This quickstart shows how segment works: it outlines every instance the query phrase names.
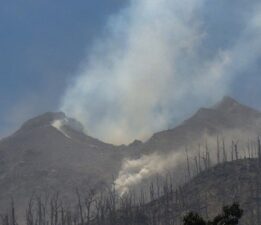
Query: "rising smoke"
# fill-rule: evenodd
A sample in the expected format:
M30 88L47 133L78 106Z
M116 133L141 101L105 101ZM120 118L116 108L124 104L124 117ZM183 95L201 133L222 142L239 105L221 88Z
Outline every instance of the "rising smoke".
M173 169L178 165L178 160L182 160L184 156L182 153L173 153L166 155L160 155L155 153L153 154L140 157L142 158L136 159L124 160L122 166L121 170L118 177L115 181L115 188L118 193L122 195L128 192L130 188L142 182L145 178L149 178L156 175L164 173L168 169Z
M210 135L206 133L202 135L202 137L195 142L191 141L188 146L184 146L164 154L159 151L148 155L144 155L136 159L127 159L123 160L121 168L117 177L114 182L116 191L121 195L123 195L136 187L146 180L152 181L155 176L162 176L166 175L168 171L175 172L175 180L176 184L180 185L185 182L189 175L193 177L196 173L195 157L198 161L198 165L204 170L205 165L204 162L204 157L206 160L206 150L209 155L210 162L210 166L213 166L217 164L220 159L220 162L224 161L223 146L226 153L226 160L232 160L231 156L232 142L236 143L238 148L237 151L239 158L245 158L249 157L249 148L256 148L256 132L252 131L244 131L236 129L225 130L225 137L223 136L218 137ZM219 144L219 159L217 157L217 141ZM188 174L188 162L190 165L190 174ZM253 150L255 156L257 150ZM199 154L200 156L200 160L198 160ZM260 120L255 122L260 123ZM235 158L235 151L234 153L233 152Z
M260 32L261 20L260 7L254 7L242 31L229 47L213 48L212 54L205 54L207 48L206 41L209 36L204 15L206 0L131 0L128 6L116 15L112 16L107 25L105 35L95 42L94 46L77 77L68 88L62 100L61 109L67 114L83 123L88 133L105 141L117 144L128 143L135 139L147 139L153 132L168 128L185 117L200 105L211 104L228 92L229 86L234 77L241 69L246 67L259 56L261 44Z

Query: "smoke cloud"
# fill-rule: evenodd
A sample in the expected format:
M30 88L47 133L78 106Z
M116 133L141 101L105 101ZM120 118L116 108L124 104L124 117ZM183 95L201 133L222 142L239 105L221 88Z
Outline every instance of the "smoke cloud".
M125 160L122 165L122 167L118 177L115 181L115 188L118 193L122 195L128 192L129 188L133 187L141 182L146 178L152 177L158 174L161 174L168 169L172 169L177 166L178 162L182 157L182 153L172 153L168 155L160 155L155 153L150 155L145 155L138 159L129 160Z
M246 68L259 57L261 50L261 19L261 12L260 7L252 6L250 15L243 24L242 31L237 38L233 37L233 41L228 47L221 45L216 48L211 47L211 55L208 51L207 41L210 36L207 26L208 21L203 15L207 9L205 0L131 0L128 6L117 14L110 18L103 37L96 41L86 60L82 65L81 70L66 91L61 104L61 110L70 116L77 119L85 126L87 133L108 142L116 144L128 143L135 139L145 140L154 132L165 129L178 123L199 106L214 103L229 91L230 84L238 72Z
M225 132L225 138L221 136L218 140L216 136L207 135L207 133L203 134L201 138L196 141L191 141L188 146L184 146L167 154L161 154L160 152L144 155L137 159L125 159L122 163L118 176L114 182L116 191L121 195L123 195L133 188L138 187L141 183L147 179L153 180L157 175L163 175L170 171L171 173L175 172L175 176L176 184L181 185L188 177L188 164L189 162L190 176L194 176L196 173L195 157L201 156L198 162L198 166L204 169L204 157L206 160L206 148L209 155L210 165L213 166L218 163L217 152L217 140L219 143L219 159L221 163L224 159L223 148L223 143L224 143L226 155L226 160L232 160L231 152L231 148L232 141L238 145L237 153L239 158L247 158L252 154L257 158L256 143L257 143L255 131L244 131L236 129L223 131ZM235 151L234 154L234 160L235 158ZM260 124L260 121L256 122ZM186 154L185 148L187 152Z

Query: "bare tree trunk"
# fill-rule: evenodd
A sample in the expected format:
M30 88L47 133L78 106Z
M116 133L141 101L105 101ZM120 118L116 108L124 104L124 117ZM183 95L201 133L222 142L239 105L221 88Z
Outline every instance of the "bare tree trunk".
M234 141L232 141L231 150L231 161L234 161Z
M196 171L196 175L200 174L199 173L199 169L197 156L196 155L194 159L195 163Z
M237 144L234 144L235 156L236 160L240 159L239 158L238 152L238 148Z
M257 176L256 183L256 205L257 209L255 210L257 210L256 215L257 213L257 224L259 225L260 223L260 218L261 220L260 215L260 181L259 176Z
M186 151L187 165L187 170L189 181L191 178L190 164L189 160L188 151L186 147Z
M76 189L76 194L78 202L79 215L80 219L80 224L83 225L84 225L84 221L83 210L81 198L80 194L78 189Z
M250 140L248 139L247 149L248 155L248 159L252 158L251 157L251 153L250 144Z
M260 208L260 177L261 161L261 147L260 138L258 138L258 146L257 150L258 156L257 175L256 180L256 198L257 214L257 224L259 225L261 221Z
M257 141L258 147L257 146L258 153L258 167L260 170L261 166L261 144L259 136Z
M223 162L227 162L227 156L225 142L225 141L223 137L222 142L223 156Z
M217 136L217 164L220 164L220 147L219 136Z
M198 160L199 172L202 172L201 163L201 147L199 143L199 147Z
M11 205L11 218L10 225L16 225L16 221L15 210L14 201L12 198Z

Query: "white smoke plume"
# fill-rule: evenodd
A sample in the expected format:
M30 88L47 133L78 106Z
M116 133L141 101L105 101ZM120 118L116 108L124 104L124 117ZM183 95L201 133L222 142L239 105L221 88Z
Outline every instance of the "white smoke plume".
M167 172L175 172L176 184L180 185L181 183L185 181L184 178L188 177L187 164L189 159L191 177L194 176L196 172L195 157L199 157L199 151L202 159L198 162L201 168L204 169L204 162L203 158L206 158L206 145L210 160L211 167L218 163L217 154L217 141L219 142L220 152L219 151L220 156L219 160L222 162L224 155L223 156L222 142L224 141L226 152L226 159L231 161L231 147L232 141L238 145L238 158L245 158L249 157L249 144L255 146L257 142L256 138L256 132L252 131L251 132L234 129L225 131L225 138L221 135L217 140L217 136L211 136L206 133L198 140L194 142L190 142L188 146L184 146L181 148L167 154L161 154L157 152L148 155L144 155L137 159L125 159L122 163L118 176L114 182L116 191L121 195L123 195L133 188L138 187L145 179L155 178L156 175L163 175ZM256 122L260 124L260 121ZM185 148L187 152L186 154Z
M68 88L62 100L61 110L70 116L77 119L85 126L88 133L105 141L116 144L128 143L135 139L147 139L152 133L169 127L178 122L199 106L212 103L227 93L230 83L237 72L246 67L259 56L261 44L260 24L261 12L258 7L249 18L249 22L244 31L229 48L219 48L209 56L204 55L202 49L206 49L205 39L208 35L205 28L202 13L205 0L131 0L128 6L109 20L105 35L96 42L86 61L83 65L80 73Z
M155 153L150 155L145 155L138 159L130 160L125 160L123 163L122 168L117 179L115 181L115 188L118 193L122 195L128 192L131 187L133 187L141 182L146 178L152 177L158 174L161 174L168 169L173 169L178 165L178 161L185 156L180 153L172 153L168 155L160 155Z

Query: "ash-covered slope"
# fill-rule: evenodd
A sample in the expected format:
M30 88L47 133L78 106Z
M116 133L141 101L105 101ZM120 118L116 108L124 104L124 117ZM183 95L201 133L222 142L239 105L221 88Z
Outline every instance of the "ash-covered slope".
M211 108L202 108L197 111L196 114L175 128L157 133L152 136L143 147L143 153L149 153L155 151L166 152L177 151L186 146L195 145L199 144L200 142L204 142L210 137L216 138L216 136L224 137L228 139L251 138L256 137L261 134L261 113L258 111L247 106L241 104L230 97L224 97L221 101Z
M62 113L46 113L27 122L15 133L9 137L4 139L0 143L0 207L5 205L9 202L11 196L15 199L18 205L25 203L32 194L39 191L43 192L52 190L59 190L63 194L72 193L76 187L83 188L84 186L97 185L101 186L101 183L110 179L118 171L122 157L118 147L108 144L102 142L86 135L82 131L82 126L76 121L67 117Z
M170 189L172 188L171 184L167 184L170 186L166 190L163 196L147 204L145 208L148 213L153 212L155 217L159 219L163 224L167 221L174 221L178 224L182 224L182 219L185 214L190 211L196 212L208 219L212 219L220 212L223 206L230 205L235 202L239 202L244 212L244 214L240 224L247 224L256 225L260 224L260 216L261 210L260 205L261 189L260 162L255 158L247 158L229 162L225 162L202 172L184 185L174 190Z

